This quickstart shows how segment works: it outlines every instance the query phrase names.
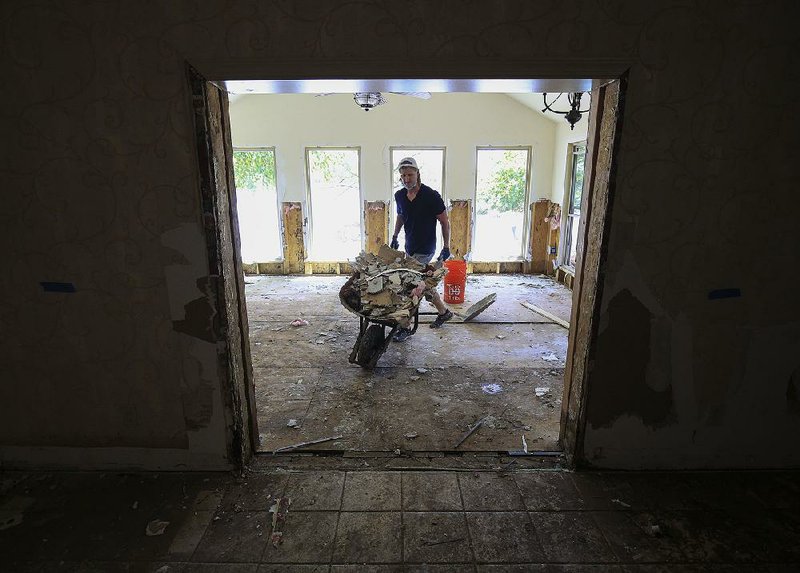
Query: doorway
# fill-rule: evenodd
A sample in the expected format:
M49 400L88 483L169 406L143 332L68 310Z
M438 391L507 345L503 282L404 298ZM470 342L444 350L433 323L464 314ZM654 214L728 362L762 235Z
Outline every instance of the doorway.
M249 407L247 411L252 415L249 420L244 415L241 427L248 427L253 428L254 424L254 417L252 416L253 404L255 400L255 393L253 385L252 371L251 369L254 362L250 361L249 364L245 363L244 368L245 371L250 370L250 375L249 384L246 384L241 393L241 397L244 399L243 404L247 404ZM571 370L568 364L570 360L574 359L574 349L576 342L572 333L570 333L569 344L570 348L564 353L567 364L565 364L567 371ZM417 368L421 371L416 374L408 374L409 382L415 382L418 380L412 380L410 379L416 375L419 380L423 376L430 373L432 371L426 366L416 366L415 371ZM565 386L563 397L568 397L572 399L578 399L578 393L574 392L567 386ZM520 378L525 378L530 374L531 368L530 363L521 369ZM251 432L249 438L253 449L257 449L257 435L255 432ZM245 298L240 292L236 301L240 309L246 306L245 301L244 303ZM326 337L332 333L323 329L312 335L315 337ZM245 351L244 347L248 346L244 338L240 343L242 350L242 356L245 356L249 353ZM413 428L406 432L404 427L402 432L404 437L409 436L415 433ZM488 382L485 384L481 384L481 387L486 386L491 388L494 383L483 379L478 382ZM314 344L323 347L327 343L323 340L322 342L318 341L314 341ZM389 403L397 396L390 395L384 397ZM235 236L236 232L235 219L233 228L228 231L232 231L231 236ZM366 398L362 395L356 397L361 401L359 402L363 404ZM240 332L241 332L242 327L247 325L246 321L240 321ZM228 133L224 139L228 142L228 146L230 146L230 136ZM494 338L499 341L503 340L503 335L498 335ZM288 418L287 423L298 419L285 416L284 417ZM360 388L369 388L367 380ZM579 302L581 297L573 295L573 299ZM372 426L377 429L381 428L381 424L376 424ZM435 448L440 449L447 449L440 445L436 445ZM231 214L235 208L229 211L228 215L232 220ZM407 359L405 364L411 364L413 368L413 359L410 363ZM565 417L562 414L562 425L563 427ZM474 422L480 421L479 420L476 415ZM245 414L245 410L239 410L244 414ZM417 435L413 438L406 438L409 439L416 439ZM513 379L509 384L514 384ZM241 282L243 287L244 280L242 280ZM580 269L580 264L576 266ZM237 243L234 239L233 244ZM242 312L240 311L239 315L241 316ZM247 425L248 420L251 423ZM577 289L574 293L578 293ZM430 376L430 378L434 378L434 376ZM221 122L226 125L226 122Z

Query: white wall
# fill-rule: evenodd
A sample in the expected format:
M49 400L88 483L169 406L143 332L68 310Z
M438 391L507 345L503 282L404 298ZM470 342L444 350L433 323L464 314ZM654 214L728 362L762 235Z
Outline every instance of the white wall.
M250 95L234 98L230 106L233 146L238 147L275 146L279 201L306 201L304 150L306 146L361 146L362 198L368 200L389 200L396 188L389 160L391 146L446 146L445 191L446 199L474 198L477 146L530 145L532 149L531 200L551 196L553 186L552 177L556 125L529 108L502 94L433 94L430 100L387 94L388 104L367 112L355 105L350 94L336 94L323 97L307 94Z

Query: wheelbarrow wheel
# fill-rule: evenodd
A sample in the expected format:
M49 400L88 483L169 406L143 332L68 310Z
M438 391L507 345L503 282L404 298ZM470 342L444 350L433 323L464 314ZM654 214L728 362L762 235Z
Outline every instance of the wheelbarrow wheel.
M384 327L374 324L368 327L361 339L356 358L356 363L363 367L370 367L374 365L378 357L383 353L385 344L384 333Z

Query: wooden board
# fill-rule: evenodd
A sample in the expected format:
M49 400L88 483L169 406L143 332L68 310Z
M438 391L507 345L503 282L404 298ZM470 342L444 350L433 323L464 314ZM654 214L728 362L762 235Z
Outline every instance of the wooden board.
M570 323L552 314L537 306L527 302L521 302L520 304L525 307L539 314L568 329Z
M364 201L364 215L366 239L366 245L365 250L370 253L377 255L382 244L387 244L389 221L389 214L386 202L380 201Z
M471 249L471 202L468 200L451 200L449 217L450 225L450 249L454 258L462 258L467 256Z
M548 250L546 274L553 276L555 273L557 256L560 237L560 227L549 230Z
M531 204L530 235L530 251L531 261L530 272L535 273L545 273L548 260L548 253L547 249L549 229L549 223L545 221L549 209L550 201L547 199L542 199Z
M300 202L283 202L281 212L283 220L284 265L284 274L300 274L305 272L305 257L302 206Z
M607 242L610 223L609 207L613 193L614 151L618 142L618 125L623 112L620 84L624 79L615 81L592 91L592 108L588 129L590 145L587 149L584 193L582 200L575 274L577 278L573 290L573 328L569 329L568 348L564 379L564 391L562 399L561 438L563 447L572 465L579 465L584 461L583 434L586 421L586 393L593 335L596 329L594 321L599 314L601 275L603 263L604 246Z
M502 274L520 273L524 272L524 265L522 261L517 262L503 262L499 263L499 273Z
M284 275L284 262L270 262L268 263L257 263L258 270L258 274L265 275Z
M490 262L472 262L472 272L476 274L496 274L498 270L498 263Z

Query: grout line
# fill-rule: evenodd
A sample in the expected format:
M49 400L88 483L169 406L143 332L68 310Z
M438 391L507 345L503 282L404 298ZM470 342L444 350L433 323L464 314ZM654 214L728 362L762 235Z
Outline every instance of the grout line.
M462 510L461 510L467 532L470 550L472 558L473 569L477 571L477 561L469 524L467 517L467 513L463 493L460 482L460 476L457 474L455 475L462 505Z
M611 543L605 532L605 530L598 522L594 515L595 511L583 511L588 514L588 516L591 522L600 533L612 555L615 556L620 564L624 563L623 557L618 554L617 549L614 544ZM637 523L630 521L641 530ZM626 519L630 519L629 515L625 515ZM643 535L647 534L642 530Z
M203 530L203 532L194 548L193 549L189 557L189 561L192 562L196 553L207 533L216 516L220 506L221 506L226 494L229 490L230 484L228 483L225 487L221 496L220 495L220 500L216 507L212 512L210 519Z
M404 478L404 472L400 472L400 508L401 526L400 531L401 553L401 562L403 565L403 569L405 569L405 563L404 540L405 533L404 520Z
M338 536L338 530L341 517L345 489L349 472L344 471L342 490L340 496L340 501L337 513L336 523L334 531L334 536L331 545L331 549L329 557L328 567L329 571L332 569L334 553Z

